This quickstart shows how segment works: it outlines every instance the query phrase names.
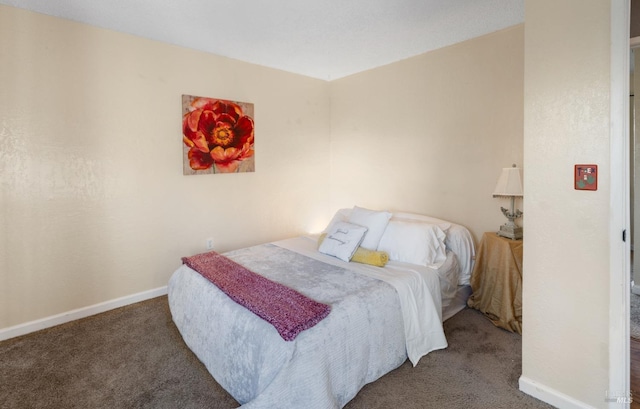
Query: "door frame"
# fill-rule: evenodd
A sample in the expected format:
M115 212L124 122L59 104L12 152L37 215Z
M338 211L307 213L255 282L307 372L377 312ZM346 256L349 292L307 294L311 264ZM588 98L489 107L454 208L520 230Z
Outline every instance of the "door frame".
M610 184L610 240L610 268L609 343L609 386L608 397L630 397L630 332L629 327L630 313L629 309L630 299L630 239L622 240L623 231L629 232L630 208L629 146L630 142L629 121L629 106L630 0L611 0L611 83L610 106ZM613 399L609 399L609 408L621 408L620 403ZM628 401L624 407L630 406Z

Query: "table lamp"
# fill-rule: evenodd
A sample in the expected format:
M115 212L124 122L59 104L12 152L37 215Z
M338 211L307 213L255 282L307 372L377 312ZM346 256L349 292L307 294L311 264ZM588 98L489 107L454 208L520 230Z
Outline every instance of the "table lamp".
M514 210L515 197L523 197L523 190L521 176L521 169L514 164L512 168L503 168L492 197L509 197L511 201L510 209L501 207L502 212L508 220L504 225L500 226L500 230L496 233L500 236L512 239L513 240L522 239L523 235L523 228L516 225L514 220L520 217L523 213L519 210Z

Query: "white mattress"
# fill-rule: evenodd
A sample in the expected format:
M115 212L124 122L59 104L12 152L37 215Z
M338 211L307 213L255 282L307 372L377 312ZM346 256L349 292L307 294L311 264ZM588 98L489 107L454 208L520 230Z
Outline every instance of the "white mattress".
M289 240L224 253L233 260L266 277L290 286L313 299L333 305L331 313L315 326L302 332L292 342L285 342L271 325L235 302L201 275L183 265L172 275L168 288L169 304L173 319L187 345L204 364L216 381L247 409L318 407L342 408L362 387L401 365L409 355L402 303L403 297L394 286L376 278L375 274L389 273L403 281L413 271L412 277L424 276L430 287L425 291L414 285L416 279L406 281L412 291L422 292L422 298L435 296L432 308L416 310L419 317L436 327L423 338L433 341L444 335L441 321L460 309L460 287L456 285L459 269L456 256L449 252L446 262L439 269L428 269L416 274L416 265L393 262L382 268L346 262L318 253L315 240ZM293 251L285 250L287 243L297 249ZM446 347L446 340L435 347ZM415 307L419 308L423 303L416 302ZM442 309L442 300L448 306ZM304 257L310 252L314 257Z
M471 294L472 290L470 285L459 285L454 293L446 300L443 298L443 303L442 314L443 322L452 317L456 314L464 309L467 305L467 301Z
M236 302L201 275L184 265L178 268L169 281L168 298L173 319L185 342L206 367L219 384L247 409L342 408L362 387L401 365L408 358L400 297L394 287L380 280L352 271L351 267L357 263L344 263L342 267L334 266L271 244L265 244L226 253L227 257L268 278L288 286L317 301L331 305L331 313L316 325L302 332L292 341L284 341L273 326ZM442 334L442 325L433 307L430 313ZM439 279L432 273L428 282L439 288Z

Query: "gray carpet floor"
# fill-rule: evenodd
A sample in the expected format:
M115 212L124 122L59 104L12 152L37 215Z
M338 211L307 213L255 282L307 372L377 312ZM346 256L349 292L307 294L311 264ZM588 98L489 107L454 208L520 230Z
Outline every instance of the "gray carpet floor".
M640 295L638 295L631 293L630 298L630 335L636 339L640 339Z
M171 319L166 296L153 299L0 343L0 408L237 408L239 404L212 379L204 367L185 345ZM450 347L423 357L414 369L409 362L365 387L346 407L350 409L369 408L552 408L518 390L518 378L521 372L521 336L494 327L480 312L467 308L446 322L444 327Z

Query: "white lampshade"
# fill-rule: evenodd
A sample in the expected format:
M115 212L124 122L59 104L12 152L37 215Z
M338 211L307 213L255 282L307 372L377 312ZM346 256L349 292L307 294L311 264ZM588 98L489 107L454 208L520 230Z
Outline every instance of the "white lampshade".
M521 175L521 169L514 166L510 168L503 168L497 184L494 190L493 197L523 197L523 189Z

